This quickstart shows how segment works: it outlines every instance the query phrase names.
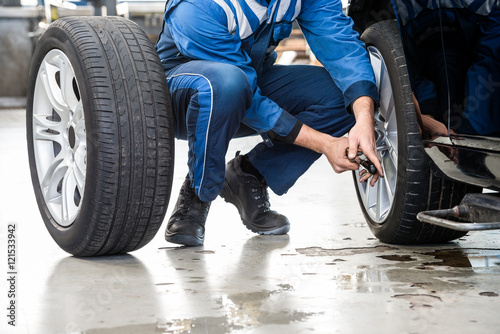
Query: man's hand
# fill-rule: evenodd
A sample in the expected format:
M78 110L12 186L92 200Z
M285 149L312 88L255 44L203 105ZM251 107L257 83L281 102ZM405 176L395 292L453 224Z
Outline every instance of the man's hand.
M333 169L337 174L349 170L358 170L358 164L350 161L349 160L346 155L346 149L348 145L348 139L345 137L337 138L317 131L304 124L301 129L294 143L294 144L305 147L325 155Z
M419 129L421 134L424 139L430 139L432 140L438 137L444 136L446 137L449 135L447 126L440 122L434 119L432 116L423 114L422 115L419 103L414 94L413 94L413 100L415 108L419 125ZM455 134L453 130L450 129L450 133Z
M358 151L361 151L375 166L377 170L377 174L375 174L370 182L371 186L374 186L379 177L383 177L383 171L379 160L377 154L374 130L374 102L370 97L362 96L354 101L352 108L356 119L356 123L350 131L348 137L349 148L348 155L349 159L354 159L356 156ZM367 181L364 175L360 179L361 182Z
M335 172L340 173L349 170L358 170L359 166L357 163L350 161L346 153L346 148L349 148L349 154L354 160L358 150L363 152L368 159L370 159L377 169L377 173L372 178L370 183L373 187L379 176L383 176L382 168L377 156L376 151L374 128L374 103L372 99L368 97L361 97L354 102L353 107L353 111L356 118L356 124L350 131L348 138L344 137L337 138L320 132L313 129L304 124L293 144L305 147L325 155ZM361 173L360 177L360 181L364 182L371 177L371 174Z

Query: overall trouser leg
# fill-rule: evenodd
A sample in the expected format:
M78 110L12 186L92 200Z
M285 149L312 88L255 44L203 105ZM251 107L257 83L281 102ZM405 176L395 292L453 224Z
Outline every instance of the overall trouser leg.
M281 66L275 65L262 74L259 79L258 84L264 94L305 124L319 131L336 137L340 137L347 133L355 123L354 115L348 113L345 108L343 94L335 84L328 72L323 67L303 65ZM268 185L276 194L281 195L287 192L301 175L320 157L319 153L302 147L274 140L273 146L269 147L262 142L248 153L250 161L264 177Z
M225 167L225 156L229 142L238 129L245 112L251 104L252 94L251 88L243 71L232 65L206 61L191 61L176 67L166 73L172 101L175 123L175 138L187 139L189 147L188 159L189 175L196 193L201 201L208 202L214 200L219 193L224 183Z

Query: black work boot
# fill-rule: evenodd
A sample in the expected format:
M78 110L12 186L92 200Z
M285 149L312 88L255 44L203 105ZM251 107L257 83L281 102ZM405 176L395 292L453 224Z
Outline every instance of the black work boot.
M269 194L268 196L267 185L264 180L259 180L256 176L244 172L241 168L241 161L244 156L238 155L235 158L227 163L225 175L225 182L220 195L225 201L233 204L237 207L243 223L247 228L253 232L260 234L271 235L285 234L289 231L290 225L288 219L284 216L270 209Z
M211 202L202 202L195 193L194 189L191 186L191 182L189 176L187 176L181 188L177 202L172 215L169 219L165 233L165 238L168 242L180 244L188 246L198 246L202 245L204 241L205 223L209 210Z

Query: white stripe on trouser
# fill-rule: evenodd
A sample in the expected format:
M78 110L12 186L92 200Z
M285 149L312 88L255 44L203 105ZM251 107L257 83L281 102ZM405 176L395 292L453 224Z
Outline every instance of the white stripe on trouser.
M212 116L213 106L213 88L211 83L209 79L206 77L200 74L192 73L180 73L182 74L178 74L168 77L167 76L167 81L173 78L179 77L182 76L198 76L204 78L207 82L210 88L210 110L208 122L206 130L205 144L204 153L202 173L202 176L200 181L199 192L200 194L205 175L205 168L207 151L208 141L208 137L210 126ZM193 167L193 171L194 173L194 169Z

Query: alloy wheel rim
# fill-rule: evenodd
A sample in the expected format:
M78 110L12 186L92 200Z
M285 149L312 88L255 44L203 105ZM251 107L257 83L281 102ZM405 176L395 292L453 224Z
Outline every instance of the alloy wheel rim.
M359 173L355 173L360 197L365 209L371 220L378 224L382 224L386 221L394 202L398 169L398 141L396 111L393 92L391 87L390 78L388 71L382 56L377 48L370 46L368 50L376 81L379 92L380 100L380 106L375 112L375 127L377 151L378 158L380 159L385 178L380 178L376 183L374 187L369 186L369 182L359 183Z
M64 228L71 225L79 214L84 193L86 175L87 145L84 112L75 72L68 58L61 50L53 49L47 53L41 63L36 80L33 101L33 143L36 168L42 195L46 205L56 223Z

